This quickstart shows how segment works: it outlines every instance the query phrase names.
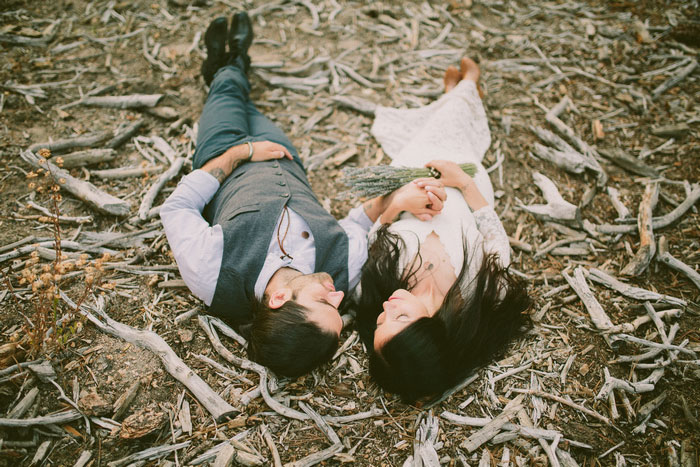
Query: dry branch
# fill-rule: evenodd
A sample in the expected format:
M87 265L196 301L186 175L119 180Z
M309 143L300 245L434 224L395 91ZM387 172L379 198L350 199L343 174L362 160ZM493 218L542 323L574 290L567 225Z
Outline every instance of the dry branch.
M84 416L76 410L70 410L40 417L36 417L24 419L4 418L0 418L0 427L8 427L23 428L40 425L48 425L68 423L79 419Z
M612 323L600 304L593 294L588 285L584 276L583 269L580 265L574 272L574 278L563 272L562 274L571 287L576 293L584 304L593 322L597 329L605 331L613 327Z
M150 351L157 355L169 373L191 391L194 396L211 414L215 420L224 420L237 413L236 409L225 401L203 380L186 365L160 336L154 332L136 329L111 319L102 309L103 303L100 299L97 303L97 307L92 309L100 318L89 312L85 304L78 308L66 294L61 290L61 298L70 306L96 326L101 331L107 333Z
M693 60L693 61L673 76L665 81L652 91L652 98L656 99L669 89L675 86L683 80L688 76L694 71L698 64L697 60Z
M185 162L185 157L177 157L172 163L169 169L158 177L155 183L151 186L141 202L138 213L139 217L142 221L146 221L148 219L148 215L152 205L157 195L164 185L178 175Z
M165 95L160 94L150 95L136 94L131 95L119 96L90 96L80 100L81 105L97 107L102 107L124 109L136 109L146 107L155 107Z
M624 275L633 276L637 276L644 272L651 261L656 251L656 245L653 233L652 221L653 211L657 203L659 190L658 183L650 183L646 185L644 194L640 203L638 217L638 227L640 239L639 249L632 260L621 272Z
M118 216L127 216L130 210L130 205L124 201L100 190L90 183L76 178L70 175L67 171L62 169L47 161L42 163L42 159L36 155L31 151L22 151L21 156L25 161L38 168L48 168L59 186L72 194L97 210L106 214Z
M546 220L566 221L571 222L571 221L580 222L581 217L578 207L570 203L563 199L554 183L549 179L538 172L534 172L532 175L535 183L540 189L547 203L537 205L521 206L521 208L533 214Z
M660 178L660 173L655 169L642 162L636 158L628 154L620 148L612 148L610 149L600 149L599 153L619 166L633 173L644 176L654 178Z
M112 149L92 149L90 150L80 151L62 155L63 162L62 167L65 168L71 168L111 161L116 157L116 152Z
M522 402L525 396L521 394L510 401L508 403L500 414L488 423L480 430L472 435L466 440L459 445L470 453L474 451L494 437L501 429L522 407Z
M700 198L700 185L693 185L685 200L670 212L663 216L652 218L652 228L655 230L665 227L673 223L682 217L685 212L693 206ZM603 224L595 226L598 232L606 234L630 233L635 231L637 227L633 225L618 225Z
M668 244L664 235L659 240L658 253L655 259L671 268L680 272L690 279L697 288L700 289L700 274L690 266L672 256L668 250Z
M627 297L643 301L657 301L678 306L686 306L687 302L681 299L626 284L618 280L612 276L596 268L590 268L588 277L592 280L618 292Z

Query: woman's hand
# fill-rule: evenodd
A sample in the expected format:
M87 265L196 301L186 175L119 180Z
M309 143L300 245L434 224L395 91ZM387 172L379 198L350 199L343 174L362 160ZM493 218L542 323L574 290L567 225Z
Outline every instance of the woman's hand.
M260 141L258 142L253 142L253 155L251 161L255 162L260 161L264 161L274 159L279 159L286 157L292 161L292 155L286 147L280 144L268 141ZM249 149L247 144L244 144L246 151L250 150Z
M478 188L472 177L467 174L454 162L442 160L434 160L427 163L425 167L430 167L439 171L441 175L439 179L447 186L453 187L459 189L470 208L473 212L487 205L488 204Z
M440 212L446 199L446 194L442 182L431 178L424 178L416 180L405 185L397 190L387 197L387 206L381 217L382 223L391 223L401 212L406 211L411 213L419 219L424 221L429 220ZM421 186L417 183L420 180Z
M473 183L472 178L461 169L455 162L443 160L434 160L427 163L425 167L432 168L440 172L440 176L439 180L444 183L445 186L461 189L471 182Z

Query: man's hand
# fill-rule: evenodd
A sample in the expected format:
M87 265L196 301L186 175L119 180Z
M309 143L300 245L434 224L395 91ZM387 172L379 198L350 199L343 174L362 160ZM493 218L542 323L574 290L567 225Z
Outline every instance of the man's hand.
M440 212L446 199L446 193L442 182L433 178L421 178L408 183L391 194L387 196L386 207L381 217L382 223L391 223L401 212L406 211L411 213L419 219L425 221L429 220Z
M286 157L291 160L293 159L291 154L287 148L280 144L268 141L252 142L253 148L254 149L252 159L253 162L275 159L279 159ZM246 151L249 149L247 144L245 144Z
M203 165L201 169L209 173L217 179L220 184L239 166L248 160L248 156L250 151L250 146L246 143L229 148L229 149L222 154L212 159ZM262 161L286 157L291 160L292 156L288 149L279 144L268 141L261 141L259 142L253 142L253 155L251 161Z

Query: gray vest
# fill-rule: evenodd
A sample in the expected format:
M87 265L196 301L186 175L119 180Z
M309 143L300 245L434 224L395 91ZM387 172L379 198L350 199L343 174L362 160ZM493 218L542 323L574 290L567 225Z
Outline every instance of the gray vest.
M254 296L254 285L262 269L277 222L285 205L294 210L308 223L314 238L316 253L315 272L326 272L332 276L337 289L347 292L348 284L348 237L336 220L320 204L309 184L304 171L298 163L285 159L243 164L228 177L204 211L204 216L211 225L221 224L224 237L224 251L214 296L209 309L210 313L235 324L243 324L251 322L253 318L250 304Z

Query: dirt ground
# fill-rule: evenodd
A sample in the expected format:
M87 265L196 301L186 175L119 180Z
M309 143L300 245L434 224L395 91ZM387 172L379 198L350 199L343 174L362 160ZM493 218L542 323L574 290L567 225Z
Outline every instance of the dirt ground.
M699 291L687 277L655 261L629 284L685 300L680 316L666 321L666 329L679 324L673 343L688 351L663 353L670 361L652 391L598 398L608 369L613 377L633 382L647 378L652 371L643 364L614 362L617 357L645 353L644 345L612 341L594 327L582 302L563 279L578 267L601 269L616 277L640 246L637 232L614 235L593 234L581 224L568 226L587 236L584 253L558 250L534 257L547 243L573 235L521 209L544 201L531 176L536 171L550 177L566 200L581 207L582 220L592 224L614 224L618 215L604 187L597 190L589 204L582 201L596 183L595 173L571 174L531 154L537 138L530 126L549 128L545 114L566 96L574 104L559 117L585 142L602 152L620 149L663 174L655 217L671 212L700 180L700 82L698 68L656 97L653 91L699 57L697 2L528 2L517 0L421 2L154 0L150 2L65 0L38 2L5 0L0 9L0 237L0 254L22 250L0 262L0 417L11 418L16 404L38 387L38 395L20 418L40 417L77 406L90 418L59 424L0 429L0 465L75 465L82 453L90 452L89 465L187 465L211 448L237 436L236 449L273 466L267 434L284 464L330 447L331 443L312 421L295 421L277 414L259 397L242 406L241 396L258 385L258 374L230 366L214 349L195 317L174 319L193 308L203 313L204 305L183 287L157 215L142 222L136 217L142 200L160 174L102 180L95 171L130 166L165 165L168 161L144 137L161 136L180 156L192 154L193 131L207 95L199 70L205 51L202 36L210 20L242 8L254 14L252 99L287 133L306 162L322 153L329 156L308 174L319 199L336 217L343 217L354 203L338 197L342 167L388 163L370 132L372 118L340 104L335 97L354 97L386 106L418 107L441 95L443 71L467 54L479 61L493 143L485 157L497 195L496 209L514 243L513 267L531 282L534 327L498 360L480 371L476 380L430 409L440 419L436 453L442 465L550 465L546 450L555 444L561 465L698 465L700 438ZM104 263L103 282L89 294L103 297L108 316L131 327L156 331L185 363L240 413L228 422L216 423L202 404L167 372L156 355L76 319L62 327L62 343L34 356L28 332L35 324L38 297L21 277L38 243L54 240L53 225L28 203L52 207L48 194L36 191L27 175L36 170L19 156L33 144L112 130L142 119L138 133L117 148L113 160L66 170L129 203L128 216L103 215L65 191L59 203L61 216L93 216L89 223L61 223L61 239L85 245L100 243L114 252ZM323 464L400 465L413 454L417 422L427 408L410 406L378 389L369 377L363 349L350 324L340 337L352 345L325 367L295 381L280 381L274 398L297 410L301 400L322 415L339 416L377 409L377 416L333 426L344 446ZM520 433L483 444L471 453L461 444L481 428L451 424L442 413L494 418L524 389L526 412L538 428L557 431L563 438L541 442ZM692 206L677 222L654 232L667 238L671 254L696 270L700 259L700 216ZM634 218L649 179L602 158L600 163ZM639 302L589 280L591 289L614 324L629 323L647 313ZM124 109L71 105L93 91L99 95L163 94L157 109ZM62 277L57 286L76 301L86 288L88 271ZM54 384L27 369L1 369L41 357L55 370ZM121 460L146 448L188 443L154 458ZM114 415L115 403L138 381L138 392L123 414ZM660 343L658 329L648 322L629 334ZM90 231L133 235L108 242L89 236ZM153 205L160 205L175 186L179 175L158 194ZM234 355L246 356L240 344L221 338ZM59 298L49 308L60 317L68 308ZM661 396L660 405L644 417L644 405ZM203 362L202 355L230 368L225 371ZM580 407L597 412L611 423L583 413ZM192 427L188 430L183 407L188 406ZM35 238L15 248L11 244L31 236ZM42 249L39 265L51 263ZM559 402L535 391L567 399ZM102 255L90 250L88 262Z

